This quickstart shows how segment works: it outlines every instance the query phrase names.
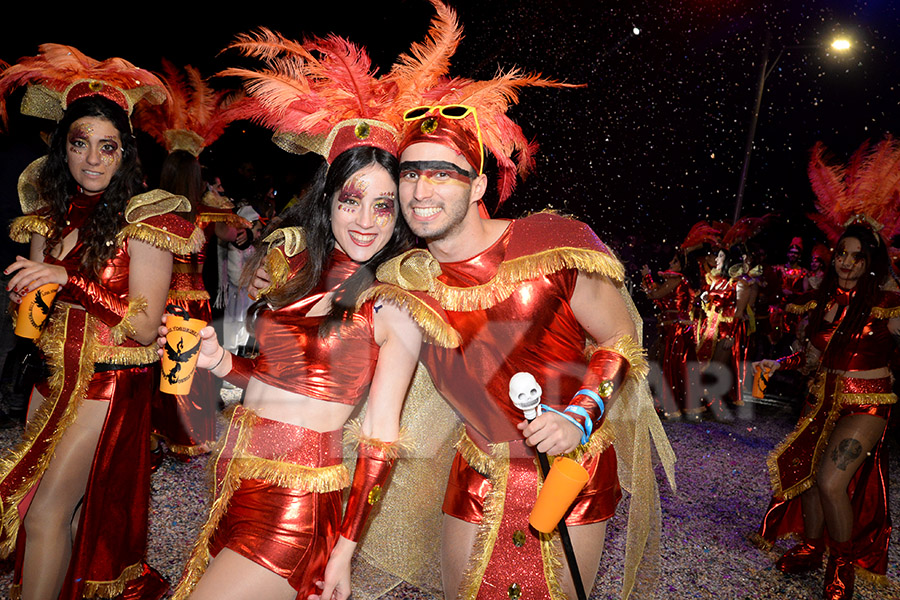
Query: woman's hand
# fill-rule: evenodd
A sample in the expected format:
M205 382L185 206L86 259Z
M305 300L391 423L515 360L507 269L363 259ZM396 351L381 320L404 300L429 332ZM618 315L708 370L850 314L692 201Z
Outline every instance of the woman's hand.
M754 370L762 368L764 370L768 370L770 374L773 373L779 369L781 365L778 361L769 359L763 359L763 360L752 363Z
M317 587L322 591L319 595L312 594L308 596L308 600L345 600L350 597L351 590L350 586L351 560L357 544L340 536L331 554L325 569L325 580L316 582Z
M199 333L201 340L200 350L196 365L199 368L209 369L218 366L224 362L225 355L230 353L222 347L218 341L216 333L212 326L205 326ZM157 339L158 349L158 353L160 357L164 356L166 344L166 336L169 331L165 325L166 319L165 313L162 318L162 323L158 331L159 335Z
M61 266L32 261L21 256L17 256L15 262L8 266L3 273L7 275L14 273L7 284L7 288L11 292L11 297L17 302L21 302L21 296L45 284L52 283L63 285L68 282L68 275L65 269Z

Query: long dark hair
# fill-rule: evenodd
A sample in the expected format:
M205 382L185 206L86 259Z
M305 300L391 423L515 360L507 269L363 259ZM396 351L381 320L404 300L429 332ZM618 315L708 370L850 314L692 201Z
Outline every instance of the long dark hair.
M171 193L184 196L189 200L191 207L189 214L186 218L193 223L197 210L197 206L200 202L205 190L205 183L202 175L201 166L197 158L187 151L181 150L174 150L167 155L162 164L160 174L159 187Z
M388 172L395 183L399 182L399 164L397 158L385 150L363 145L339 154L330 166L326 164L321 165L301 199L282 213L276 227L302 226L306 237L307 263L301 271L285 284L251 306L249 312L251 320L261 308L268 306L277 309L288 305L303 297L318 284L335 245L331 224L331 209L333 197L355 173L371 165L378 164ZM379 265L412 246L415 237L398 211L394 232L387 244L367 261L335 290L331 309L323 325L324 330L350 319L356 308L356 302L361 293L375 281L375 272ZM262 263L266 248L260 247L251 256L244 269L243 281L250 280Z
M854 224L847 227L836 244L832 264L826 271L815 297L816 307L811 311L806 337L811 338L822 328L824 316L828 307L828 302L838 287L838 278L834 263L847 238L855 238L860 242L865 268L852 293L846 312L830 341L827 352L846 352L849 340L865 326L872 308L880 298L880 291L888 275L889 269L889 259L886 247L879 235L866 226Z
M70 197L77 193L78 187L69 170L67 162L67 146L70 127L77 120L86 117L96 117L110 122L118 131L122 144L123 157L115 174L79 233L85 248L80 264L87 274L96 276L116 251L116 236L125 224L124 211L127 201L142 190L142 177L136 143L126 112L113 102L98 96L90 96L75 101L67 107L65 114L52 135L47 159L41 169L38 184L39 192L49 208L49 215L53 223L44 251L46 255L61 242L62 232L66 222Z

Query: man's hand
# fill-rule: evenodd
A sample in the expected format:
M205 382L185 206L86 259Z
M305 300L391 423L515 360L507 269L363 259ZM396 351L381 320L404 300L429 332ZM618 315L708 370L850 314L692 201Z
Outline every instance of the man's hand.
M563 417L551 412L544 412L530 423L526 420L519 423L518 428L523 434L529 446L536 446L538 451L553 455L565 454L573 450L580 444L583 433L580 429Z

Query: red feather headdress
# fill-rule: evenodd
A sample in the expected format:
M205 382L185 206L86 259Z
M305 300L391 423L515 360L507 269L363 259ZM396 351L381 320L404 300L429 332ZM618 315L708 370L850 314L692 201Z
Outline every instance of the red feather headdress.
M422 106L466 105L476 109L477 118L448 119L435 115L432 123L427 120L406 122L401 148L417 141L432 141L419 138L434 131L436 126L467 137L477 145L479 125L483 145L497 160L499 168L499 206L514 190L518 176L524 176L534 165L533 155L538 146L527 139L522 129L506 115L508 108L519 101L519 91L526 87L584 87L547 79L537 74L528 74L516 69L498 73L494 79L483 81L448 76L450 60L462 36L462 30L457 21L454 11L438 0L431 0L437 12L425 43L413 45L409 52L399 58L387 78L398 86L394 107L399 118L410 109Z
M169 94L170 101L161 105L152 105L143 101L136 105L133 120L134 126L148 133L169 152L181 149L189 152L196 157L224 133L227 126L241 115L239 102L242 95L232 90L214 90L195 68L189 65L180 70L168 60L162 59L162 72L159 76Z
M110 58L101 62L87 56L71 46L49 43L40 45L38 55L21 59L0 74L0 113L5 123L6 117L5 98L14 90L22 86L28 86L21 107L22 114L60 121L69 104L80 98L90 96L102 96L116 103L130 116L134 105L141 99L158 104L168 99L163 84L155 75L121 58Z
M240 50L244 55L265 61L267 67L257 70L230 67L219 75L241 77L250 100L238 111L240 115L275 131L275 142L286 150L297 153L312 151L325 156L329 164L340 153L354 146L367 145L380 147L396 155L396 129L390 121L394 114L390 106L397 92L394 84L376 77L369 57L363 49L335 35L297 43L267 29L262 29L255 33L242 35L227 48Z
M768 225L774 217L772 213L759 217L755 217L747 216L740 219L728 228L722 238L721 245L724 248L730 248L746 242L757 235Z
M720 230L715 227L704 220L696 223L689 231L681 245L681 249L686 253L690 252L705 243L715 246L720 245L722 236Z
M900 143L888 135L884 140L873 146L866 142L853 154L846 165L833 163L823 144L819 142L812 149L808 172L812 188L817 198L815 205L818 212L809 215L832 243L836 242L846 227L853 223L860 223L868 226L880 234L888 244L900 231Z

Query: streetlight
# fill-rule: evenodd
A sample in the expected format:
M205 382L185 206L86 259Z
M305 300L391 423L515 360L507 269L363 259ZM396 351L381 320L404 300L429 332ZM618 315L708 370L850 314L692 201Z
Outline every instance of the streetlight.
M733 221L735 224L739 220L741 211L751 152L760 110L763 92L765 88L765 83L783 54L797 49L824 48L823 44L798 45L788 46L781 49L770 65L768 57L771 41L771 34L767 31L766 39L762 53L756 99L746 144L743 163L738 192L736 199ZM847 37L836 37L829 46L834 50L840 52L847 52L853 44Z

